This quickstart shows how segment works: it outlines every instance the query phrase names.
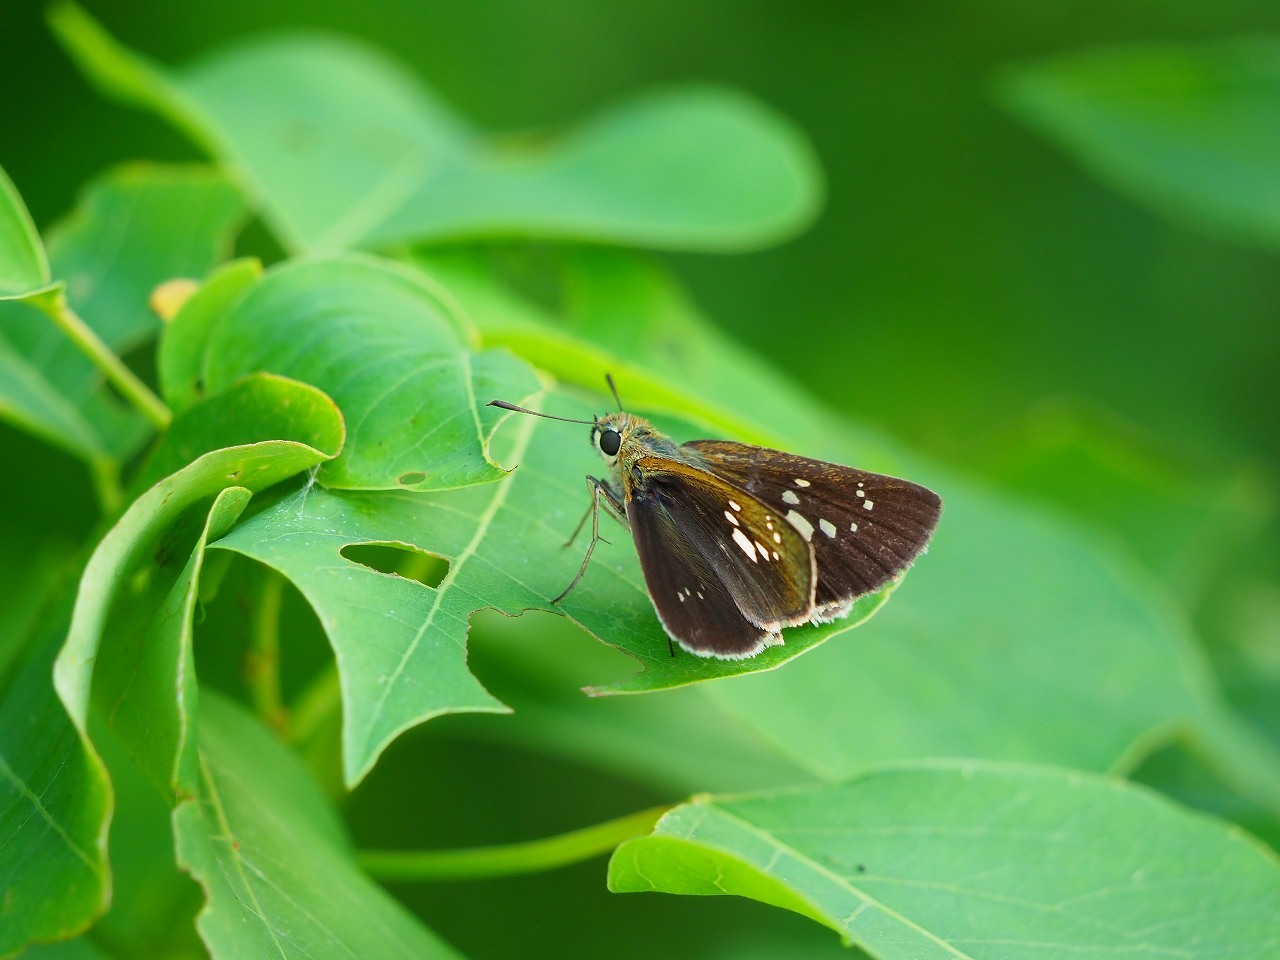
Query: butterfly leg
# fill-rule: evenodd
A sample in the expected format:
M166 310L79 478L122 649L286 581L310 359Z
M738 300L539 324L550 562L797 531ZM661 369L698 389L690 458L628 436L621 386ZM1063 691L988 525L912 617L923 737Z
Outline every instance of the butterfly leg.
M585 513L564 545L566 548L572 545L577 538L588 519L599 511L599 498L601 494L597 492L597 488L602 488L602 492L605 498L605 504L616 520L626 526L625 510L622 505L620 496L609 486L607 482L588 475L586 481L592 497ZM597 537L608 543L607 538Z
M573 532L563 545L563 548L567 548L573 544L576 540L587 520L598 508L594 496L593 497L582 517ZM589 481L593 478L588 478Z
M625 508L619 497L606 482L594 477L588 476L586 480L592 495L591 504L566 546L570 545L581 530L589 516L592 521L592 535L591 540L578 572L564 591L551 601L554 605L566 597L582 578L586 571L597 542L602 539L599 533L599 512L602 501L611 514L621 522L625 523Z

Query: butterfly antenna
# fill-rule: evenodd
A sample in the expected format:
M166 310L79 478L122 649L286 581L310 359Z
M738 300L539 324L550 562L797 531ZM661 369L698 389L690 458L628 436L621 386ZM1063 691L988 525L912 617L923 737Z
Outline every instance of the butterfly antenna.
M591 421L567 418L542 413L504 401L498 400L491 400L488 405L494 406L516 412L544 418L579 424L593 425L595 421Z
M605 377L608 385L618 406L619 411L623 410L623 405L612 377L611 373L606 373Z

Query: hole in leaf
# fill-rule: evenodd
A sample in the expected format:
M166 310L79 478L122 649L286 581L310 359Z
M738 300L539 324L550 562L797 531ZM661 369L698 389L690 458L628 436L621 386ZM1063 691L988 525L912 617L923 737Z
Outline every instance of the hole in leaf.
M427 477L426 472L416 471L411 471L403 474L398 477L397 482L403 486L411 486L416 485L424 481Z
M432 588L437 588L448 573L450 563L445 559L402 544L386 543L361 543L344 546L340 552L344 558L383 573L410 579Z

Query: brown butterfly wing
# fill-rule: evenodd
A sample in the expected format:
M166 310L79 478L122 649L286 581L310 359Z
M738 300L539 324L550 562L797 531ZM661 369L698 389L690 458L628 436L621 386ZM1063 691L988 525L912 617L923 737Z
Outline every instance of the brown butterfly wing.
M667 625L669 610L680 609L669 616L671 622L688 620L691 599L698 599L696 584L702 584L704 599L722 593L731 602L736 616L772 637L780 627L806 622L812 616L814 569L813 552L796 530L775 511L722 478L692 466L663 458L642 456L626 479L627 513L650 591ZM718 605L701 633L715 629L716 619L734 620L722 615ZM688 646L684 634L668 629L678 641Z
M764 629L746 619L721 579L690 541L684 537L655 497L639 497L628 505L629 522L651 599L665 632L684 649L699 656L739 659L755 656L767 646L782 643L777 631Z
M747 492L786 518L814 548L817 572L813 620L830 620L846 614L855 598L877 590L902 574L925 548L939 520L942 500L929 489L905 480L736 442L701 440L683 445L705 460L709 470Z

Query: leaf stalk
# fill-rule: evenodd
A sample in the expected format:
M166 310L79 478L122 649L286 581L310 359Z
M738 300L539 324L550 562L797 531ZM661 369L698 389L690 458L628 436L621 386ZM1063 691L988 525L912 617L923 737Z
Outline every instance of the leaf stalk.
M105 377L133 407L159 431L167 429L172 420L172 413L162 400L139 378L124 363L78 315L68 304L63 287L59 285L47 293L32 300L94 364Z
M275 730L282 733L287 729L287 716L282 700L280 673L280 637L279 630L284 578L273 570L266 570L257 594L245 666L251 700L258 715Z
M512 844L449 850L402 851L396 850L368 850L359 852L357 858L361 867L377 880L403 882L446 881L517 875L544 871L588 860L609 852L624 841L650 833L658 819L669 810L670 806L658 806L599 824L547 838Z

